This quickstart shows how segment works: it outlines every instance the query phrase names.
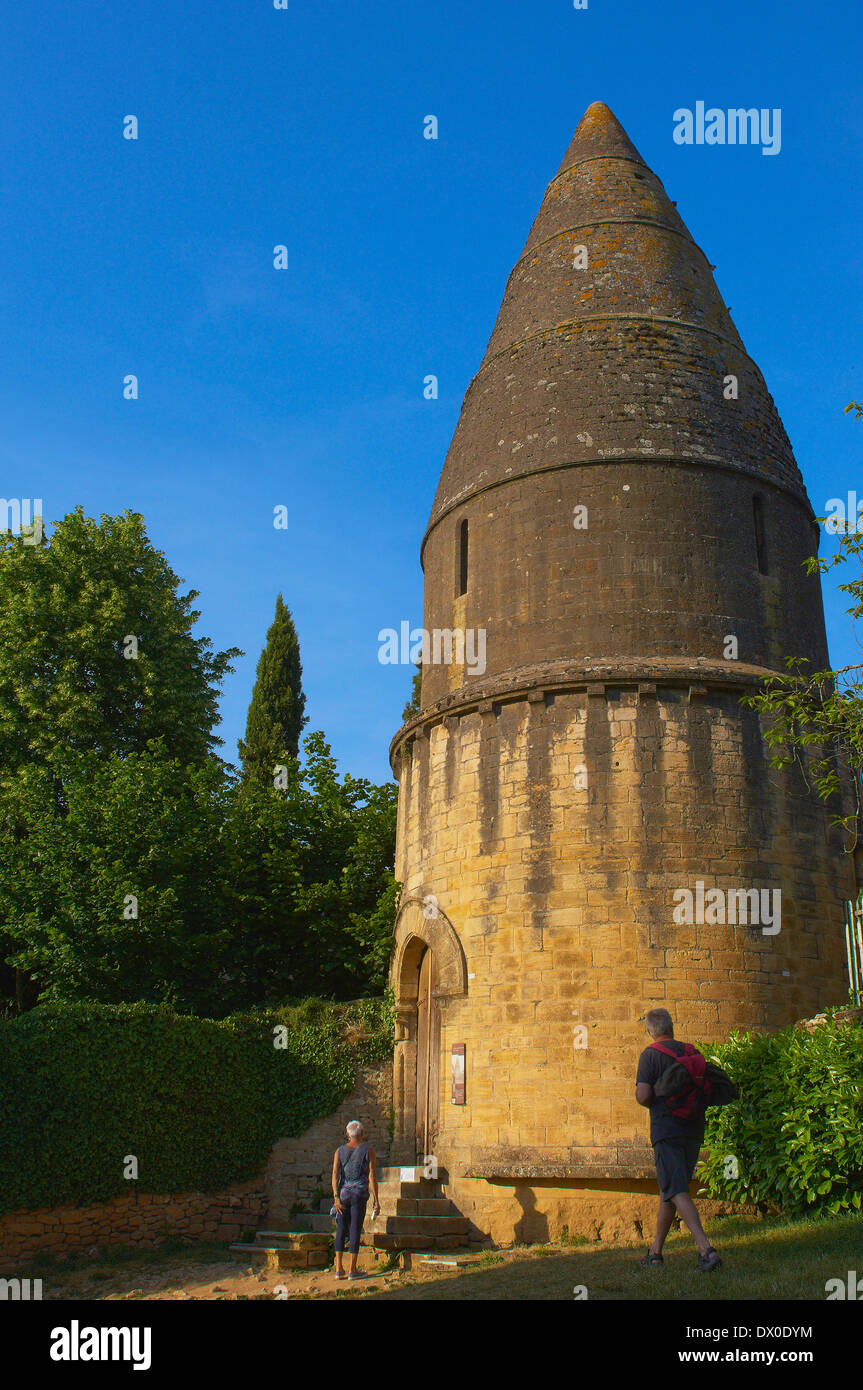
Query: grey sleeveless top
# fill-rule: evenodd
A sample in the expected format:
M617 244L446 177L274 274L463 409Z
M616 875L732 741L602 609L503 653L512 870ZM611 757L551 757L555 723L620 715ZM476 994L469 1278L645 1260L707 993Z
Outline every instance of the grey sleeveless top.
M348 1144L341 1145L338 1150L340 1169L340 1189L345 1188L358 1194L368 1191L369 1185L370 1145L364 1141L353 1147Z

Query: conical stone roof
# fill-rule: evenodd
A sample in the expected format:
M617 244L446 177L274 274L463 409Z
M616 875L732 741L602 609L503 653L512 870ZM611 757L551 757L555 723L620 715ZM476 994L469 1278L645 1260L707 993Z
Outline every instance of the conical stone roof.
M610 110L596 102L589 107L546 194L522 254L512 272L483 362L467 393L436 494L428 530L454 507L483 490L539 470L621 461L699 464L738 471L782 487L809 505L788 439L760 372L747 353L714 282L710 263L695 243L657 176L649 169ZM724 398L724 380L729 374L738 377L738 400ZM587 268L574 268L583 255L586 247Z

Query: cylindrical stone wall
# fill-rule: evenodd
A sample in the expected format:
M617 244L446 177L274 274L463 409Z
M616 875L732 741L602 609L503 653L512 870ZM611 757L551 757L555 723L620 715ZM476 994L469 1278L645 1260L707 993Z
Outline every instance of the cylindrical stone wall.
M422 930L418 906L432 894L464 954L464 977L442 990L442 1100L436 1153L454 1176L486 1164L489 1174L520 1162L630 1175L646 1160L647 1116L634 1102L634 1067L646 1039L643 1020L647 1008L666 1005L682 1039L720 1040L732 1029L776 1028L844 999L843 902L853 894L853 865L829 827L830 811L808 793L801 777L769 768L755 714L740 707L738 690L643 682L640 686L601 684L556 693L534 689L521 698L454 715L398 745L400 809L396 871L415 926L396 926L396 998L409 993L409 980L397 978L410 933ZM725 921L709 901L702 921L675 922L675 891L691 889L696 918L698 881L708 890L781 890L779 932ZM466 1045L466 1105L450 1104L448 1069L453 1043ZM399 1048L410 1048L409 1029Z
M490 679L563 657L575 664L673 658L692 668L701 660L721 663L731 649L730 673L736 661L781 671L785 655L802 655L824 670L828 660L818 576L805 573L804 561L818 550L818 533L807 504L789 491L728 470L667 463L633 462L568 468L522 477L461 503L432 528L425 545L425 630L468 629L485 631L485 669L430 663L423 668L422 705L427 709L452 690L486 685ZM462 521L469 522L467 594L456 596L457 554ZM755 511L757 500L763 525L762 555L757 549Z

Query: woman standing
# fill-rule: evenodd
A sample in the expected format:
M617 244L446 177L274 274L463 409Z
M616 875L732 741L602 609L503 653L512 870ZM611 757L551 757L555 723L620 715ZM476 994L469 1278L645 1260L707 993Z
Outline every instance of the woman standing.
M343 1253L347 1237L351 1257L348 1279L362 1278L357 1271L357 1263L361 1233L371 1186L374 1218L380 1213L377 1179L375 1150L364 1140L363 1126L357 1121L352 1121L346 1127L348 1142L337 1149L334 1155L332 1181L337 1224L335 1243L336 1279L344 1279Z

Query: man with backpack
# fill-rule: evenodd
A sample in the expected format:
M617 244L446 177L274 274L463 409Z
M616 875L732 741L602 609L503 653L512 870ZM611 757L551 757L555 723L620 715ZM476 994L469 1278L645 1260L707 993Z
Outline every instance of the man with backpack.
M694 1203L689 1195L689 1187L704 1138L706 1105L710 1098L711 1086L705 1075L708 1065L702 1054L690 1045L674 1040L672 1017L666 1009L656 1008L646 1014L646 1029L653 1041L640 1055L636 1080L636 1101L650 1110L650 1137L654 1152L660 1197L655 1238L641 1264L644 1268L662 1265L662 1249L676 1211L692 1233L699 1251L697 1266L701 1271L713 1271L721 1266L722 1260L705 1235ZM674 1091L670 1094L668 1082L663 1086L661 1078L673 1068L678 1068L673 1077Z

